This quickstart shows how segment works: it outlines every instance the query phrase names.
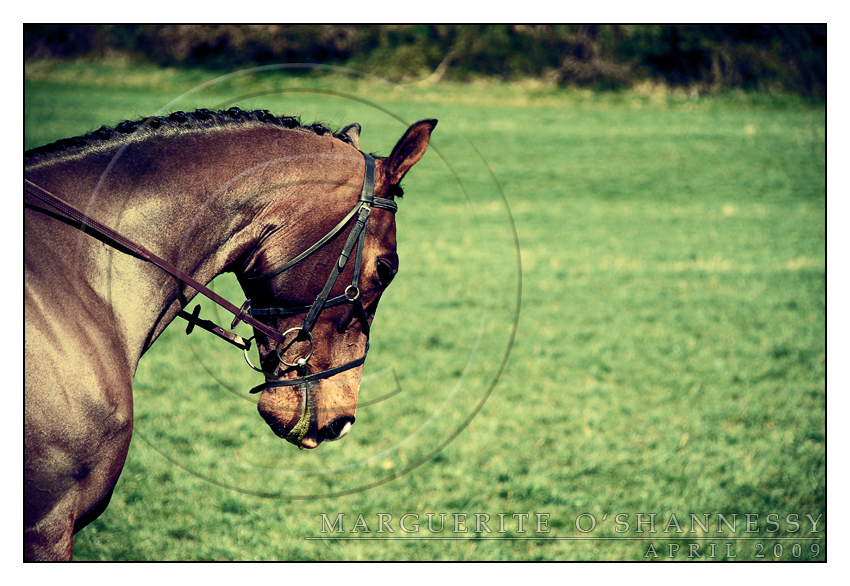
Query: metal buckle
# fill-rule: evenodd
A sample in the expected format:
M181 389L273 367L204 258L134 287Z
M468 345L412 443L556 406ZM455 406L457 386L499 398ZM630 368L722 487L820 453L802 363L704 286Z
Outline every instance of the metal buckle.
M360 296L359 288L355 285L350 285L345 289L344 293L347 298L349 302L354 302L358 300ZM353 295L349 292L353 290Z

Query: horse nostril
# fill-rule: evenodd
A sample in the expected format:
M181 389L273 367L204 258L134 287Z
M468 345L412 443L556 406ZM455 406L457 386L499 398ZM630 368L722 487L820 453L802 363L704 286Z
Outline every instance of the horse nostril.
M341 416L327 424L324 430L322 430L323 439L326 441L335 441L340 439L347 435L355 419L353 416Z

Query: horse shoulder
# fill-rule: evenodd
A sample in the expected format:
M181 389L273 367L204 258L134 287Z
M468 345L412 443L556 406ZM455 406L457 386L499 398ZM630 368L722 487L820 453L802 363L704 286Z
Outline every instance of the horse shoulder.
M47 238L62 241L57 236L64 228L55 227L51 233L28 231L25 252L25 312L27 324L25 335L25 480L25 526L30 532L49 534L64 532L69 518L76 520L95 510L111 491L123 466L132 432L132 371L121 343L116 343L105 301L94 294L86 295L87 285L73 282L75 272L51 246L29 246Z

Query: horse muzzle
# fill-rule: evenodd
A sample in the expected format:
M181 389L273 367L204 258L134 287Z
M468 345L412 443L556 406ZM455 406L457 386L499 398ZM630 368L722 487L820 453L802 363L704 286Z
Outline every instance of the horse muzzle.
M336 441L346 436L355 422L356 391L350 404L343 408L327 408L328 404L340 404L348 394L345 389L333 384L309 384L292 389L280 388L269 388L263 391L258 404L258 411L275 434L300 448L314 449L324 441ZM323 396L332 392L340 393L341 396Z

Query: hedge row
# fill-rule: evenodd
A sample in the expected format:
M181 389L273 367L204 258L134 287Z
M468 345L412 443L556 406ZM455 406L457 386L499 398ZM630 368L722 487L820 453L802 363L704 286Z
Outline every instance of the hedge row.
M696 86L712 92L728 88L791 92L819 98L826 95L826 25L479 25L168 25L24 25L25 58L101 58L122 54L164 66L189 65L215 68L286 62L329 63L356 67L397 80L431 77L462 80L481 75L512 79L527 77L544 78L558 83L610 88L627 86L648 79L674 86Z

